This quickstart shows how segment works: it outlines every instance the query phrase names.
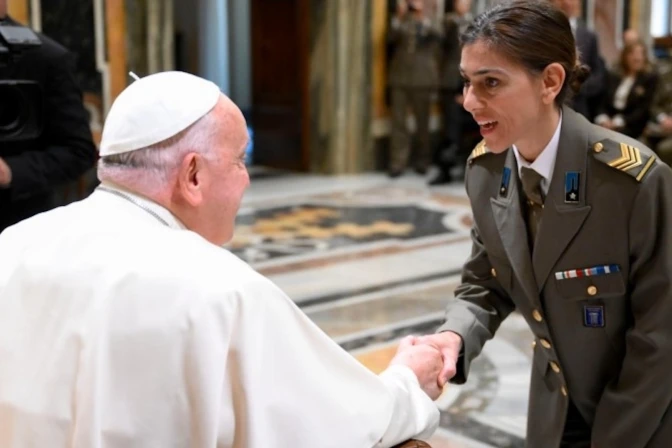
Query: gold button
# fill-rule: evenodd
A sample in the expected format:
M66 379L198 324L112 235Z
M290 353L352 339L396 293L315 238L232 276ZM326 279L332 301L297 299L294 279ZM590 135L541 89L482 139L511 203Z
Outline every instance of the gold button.
M532 313L532 315L535 321L540 322L543 320L543 319L540 312L538 310L534 310Z
M497 277L497 273L495 269L496 268L491 268L491 273L492 277Z
M604 148L603 144L598 142L593 147L594 151L597 153L601 152Z
M567 390L564 385L563 387L562 385L561 390L562 395L566 397L568 395Z
M542 339L541 338L540 342L542 346L546 349L550 349L551 347L551 345L548 340Z
M560 368L558 364L557 363L552 361L551 363L550 361L550 365L552 369L555 373L559 373L560 372Z
M597 293L598 292L597 287L590 285L587 289L587 293L591 296L595 296Z
M532 341L531 345L533 349L534 348L536 347L536 341Z

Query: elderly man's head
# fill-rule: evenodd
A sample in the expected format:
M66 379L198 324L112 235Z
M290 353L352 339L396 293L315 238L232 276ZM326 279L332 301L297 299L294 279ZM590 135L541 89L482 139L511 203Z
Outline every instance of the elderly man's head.
M149 198L168 209L190 229L214 244L221 245L229 241L233 234L235 218L245 189L249 184L249 178L245 164L245 151L248 141L245 119L236 105L221 93L216 93L215 105L204 115L192 124L168 138L147 146L129 151L109 150L112 154L103 153L98 168L98 176L101 181L112 183ZM179 110L167 110L169 122L171 116L178 116L177 123L181 120ZM136 133L124 129L120 132L131 137ZM157 107L148 104L146 113L151 113ZM123 109L113 119L123 120ZM127 139L120 137L119 141L122 146ZM146 126L152 126L151 120L146 120ZM105 132L101 146L105 148ZM213 95L212 89L203 95ZM171 91L166 91L164 95L172 95ZM112 135L107 141L115 139ZM122 130L124 125L116 127ZM141 112L136 110L130 114Z

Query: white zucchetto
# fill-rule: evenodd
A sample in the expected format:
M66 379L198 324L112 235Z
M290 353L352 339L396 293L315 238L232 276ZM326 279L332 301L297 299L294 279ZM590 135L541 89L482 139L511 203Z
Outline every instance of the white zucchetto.
M122 92L113 103L105 122L99 152L101 157L138 150L163 141L186 129L213 109L220 98L221 92L217 85L205 79L184 72L170 71L150 75L135 81Z

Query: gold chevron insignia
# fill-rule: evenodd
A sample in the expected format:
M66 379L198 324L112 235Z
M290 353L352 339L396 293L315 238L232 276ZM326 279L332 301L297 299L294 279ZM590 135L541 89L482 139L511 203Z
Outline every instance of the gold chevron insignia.
M646 147L638 148L623 142L620 143L609 139L605 139L593 145L593 153L595 158L611 167L628 174L633 177L639 182L645 177L657 160L656 154Z
M639 149L624 143L620 143L621 155L618 159L609 162L609 166L613 167L620 170L624 172L642 165L642 161L640 151Z
M474 159L488 153L488 151L486 145L485 140L482 140L472 151L470 155L470 159Z

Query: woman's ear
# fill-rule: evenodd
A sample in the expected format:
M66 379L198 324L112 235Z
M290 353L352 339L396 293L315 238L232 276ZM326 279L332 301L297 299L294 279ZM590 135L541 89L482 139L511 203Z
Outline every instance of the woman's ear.
M562 89L566 78L566 74L564 69L560 63L550 63L544 70L542 74L542 99L545 104L552 104Z

